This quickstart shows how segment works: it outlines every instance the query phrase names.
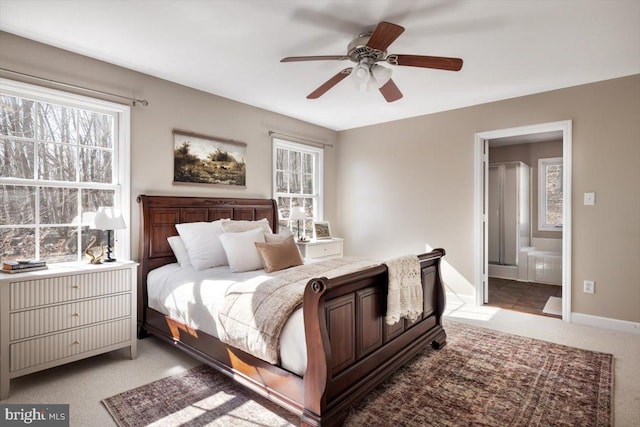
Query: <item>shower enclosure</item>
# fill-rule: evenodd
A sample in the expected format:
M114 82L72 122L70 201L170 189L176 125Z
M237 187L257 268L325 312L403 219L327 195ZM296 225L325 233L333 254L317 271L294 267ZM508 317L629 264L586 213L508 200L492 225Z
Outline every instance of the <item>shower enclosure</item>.
M490 163L489 168L489 210L489 226L488 252L489 270L489 276L513 279L518 279L522 276L526 277L526 266L519 262L519 258L521 249L530 246L530 167L522 162L508 162L506 163Z

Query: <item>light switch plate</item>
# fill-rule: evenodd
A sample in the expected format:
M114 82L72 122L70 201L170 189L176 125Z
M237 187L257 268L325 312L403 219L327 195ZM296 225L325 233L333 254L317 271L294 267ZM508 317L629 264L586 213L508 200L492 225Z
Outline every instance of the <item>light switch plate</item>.
M591 294L595 293L595 282L590 280L584 280L583 287L585 288L583 289L585 293L589 293Z
M591 206L595 205L595 193L593 192L585 192L584 195L584 205L587 206Z

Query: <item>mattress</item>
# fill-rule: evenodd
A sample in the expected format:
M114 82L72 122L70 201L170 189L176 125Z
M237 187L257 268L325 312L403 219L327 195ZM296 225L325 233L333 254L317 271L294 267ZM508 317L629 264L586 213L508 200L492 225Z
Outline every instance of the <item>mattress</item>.
M196 329L218 338L218 331L221 327L218 317L228 287L237 282L266 279L270 277L262 270L239 273L232 273L227 265L198 271L191 267L181 267L176 263L171 263L153 270L149 274L147 279L148 307ZM303 311L301 307L293 313L285 324L280 336L280 355L281 367L302 377L306 369L306 352Z

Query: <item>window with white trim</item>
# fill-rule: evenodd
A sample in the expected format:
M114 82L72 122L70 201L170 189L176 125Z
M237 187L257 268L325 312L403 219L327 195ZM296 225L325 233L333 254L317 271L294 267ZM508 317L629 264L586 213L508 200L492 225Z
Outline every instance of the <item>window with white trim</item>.
M296 224L289 220L292 210L297 208L302 207L308 219L304 222L304 229L306 236L313 237L313 221L322 221L322 185L323 149L306 145L274 138L273 143L273 196L278 204L281 224L291 227L295 230Z
M0 253L3 261L23 259L41 259L52 263L57 262L80 261L84 255L84 250L95 237L96 246L107 243L104 231L91 229L91 214L101 206L113 206L121 209L127 226L129 226L129 120L130 108L127 106L4 79L0 79ZM126 229L115 232L115 257L129 258L129 233Z
M538 231L561 231L563 220L563 160L561 156L556 158L542 158L538 160Z

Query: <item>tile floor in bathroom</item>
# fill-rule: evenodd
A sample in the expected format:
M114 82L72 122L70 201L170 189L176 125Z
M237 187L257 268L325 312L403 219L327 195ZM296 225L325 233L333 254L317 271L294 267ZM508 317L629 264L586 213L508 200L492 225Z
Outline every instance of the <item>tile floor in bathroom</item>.
M554 285L550 285L528 282L521 282L512 280L495 278L489 278L489 302L487 305L515 311L551 317L562 318L558 316L541 312L550 296L562 298L562 286Z

